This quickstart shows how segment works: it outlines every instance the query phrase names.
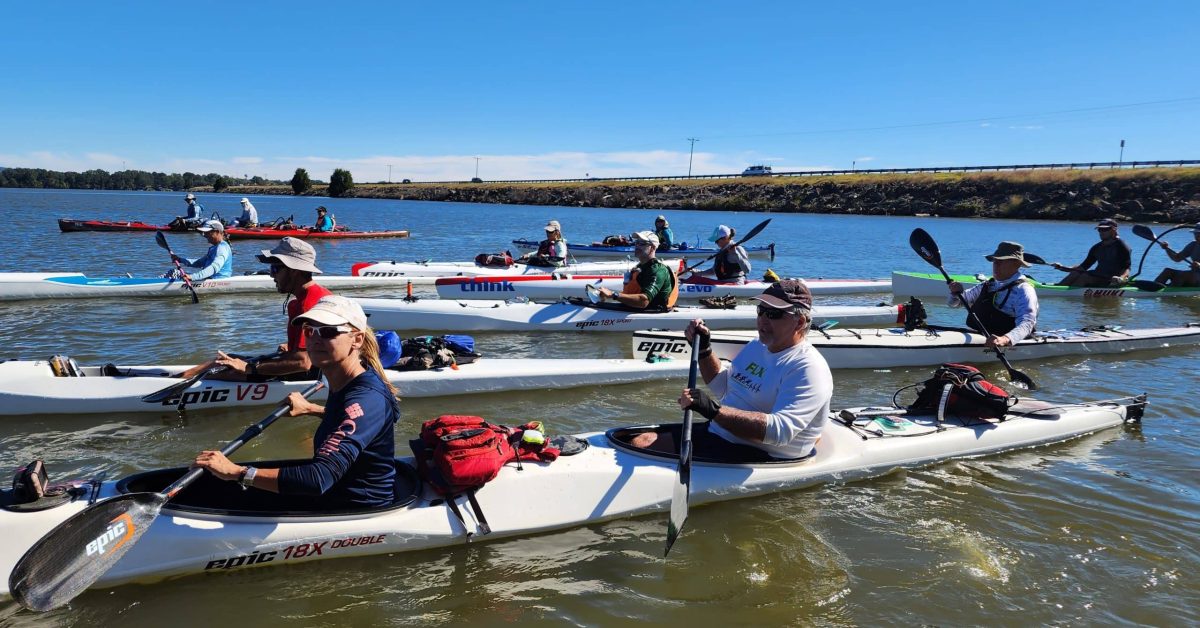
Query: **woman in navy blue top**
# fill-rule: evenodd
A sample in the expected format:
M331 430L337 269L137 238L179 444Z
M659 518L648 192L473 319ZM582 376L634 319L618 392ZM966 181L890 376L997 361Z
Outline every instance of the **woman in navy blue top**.
M292 416L311 414L323 417L314 436L314 457L309 463L277 469L261 469L234 464L218 451L204 451L196 458L195 465L207 469L220 479L240 481L243 485L286 495L312 496L317 509L366 508L386 505L392 502L395 476L394 459L395 451L394 428L400 414L396 399L396 391L387 380L379 360L379 348L361 307L346 297L325 296L310 309L292 321L292 325L302 325L311 362L326 376L331 391L325 406L315 405L294 392L288 398Z

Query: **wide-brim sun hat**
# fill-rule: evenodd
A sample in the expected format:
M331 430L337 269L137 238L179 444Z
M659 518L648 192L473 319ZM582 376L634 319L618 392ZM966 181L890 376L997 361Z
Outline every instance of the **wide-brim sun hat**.
M306 242L298 238L284 237L275 248L268 250L262 250L257 257L260 262L267 264L277 261L285 266L294 270L305 271L314 274L322 274L321 270L315 265L316 253L314 248Z
M1031 264L1024 259L1024 253L1023 246L1019 243L1008 241L999 243L994 253L985 257L988 261L1005 260L1016 260L1024 267L1029 267Z

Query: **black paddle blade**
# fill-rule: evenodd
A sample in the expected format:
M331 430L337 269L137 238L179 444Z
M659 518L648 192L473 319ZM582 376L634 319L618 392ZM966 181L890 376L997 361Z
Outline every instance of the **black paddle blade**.
M677 476L677 481L673 487L671 508L664 554L664 558L668 555L673 545L681 533L688 517L690 490L690 465L692 444L690 440L681 444L680 466Z
M1129 285L1144 291L1153 292L1157 292L1166 288L1167 286L1158 282L1150 280L1134 280L1129 282Z
M141 397L141 401L148 403L160 403L168 399L181 393L209 375L222 371L227 370L226 367L212 367L160 390Z
M738 243L739 244L744 243L757 235L766 228L772 219L767 219L759 224L742 237ZM773 248L772 250L772 256L773 254Z
M23 607L37 611L51 610L67 603L89 587L112 567L134 544L156 518L166 498L156 493L136 493L115 498L83 510L57 526L30 548L17 563L9 577L9 588L15 600Z
M910 235L909 242L911 248L930 265L940 268L942 265L942 261L938 247L933 238L924 229L918 228L913 230Z
M1151 229L1143 225L1137 224L1132 227L1132 232L1139 237L1152 241L1157 238Z
M1023 256L1025 261L1032 264L1039 265L1052 265L1043 258L1037 255L1027 252L1025 252Z
M162 248L166 250L170 251L169 245L163 232L161 231L155 231L155 237L156 243Z

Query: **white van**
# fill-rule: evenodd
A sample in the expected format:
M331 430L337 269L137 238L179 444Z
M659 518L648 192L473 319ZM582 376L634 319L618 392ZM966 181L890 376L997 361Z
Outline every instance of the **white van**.
M772 167L764 165L753 165L742 171L742 176L767 176L772 174Z

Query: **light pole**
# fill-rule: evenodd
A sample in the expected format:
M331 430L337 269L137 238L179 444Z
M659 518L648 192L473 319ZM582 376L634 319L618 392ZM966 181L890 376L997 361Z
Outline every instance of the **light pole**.
M1120 142L1119 164L1123 163L1123 150L1125 146L1125 141L1123 138Z
M691 145L689 152L689 160L688 177L690 178L692 175L692 167L694 150L694 146L695 142L700 141L696 138L687 138Z
M856 160L853 160L852 163L852 172L856 170Z
M475 177L477 180L479 177L479 163L481 158L477 156L473 158L476 160Z
M392 166L393 165L389 164L387 165L388 171L388 183L391 183L392 173Z

